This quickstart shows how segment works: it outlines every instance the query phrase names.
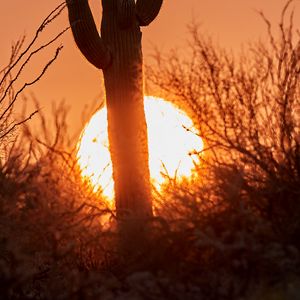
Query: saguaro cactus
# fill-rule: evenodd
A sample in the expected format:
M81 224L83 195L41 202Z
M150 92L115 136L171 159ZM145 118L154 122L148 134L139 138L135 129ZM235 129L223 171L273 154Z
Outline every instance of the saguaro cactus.
M152 215L152 210L148 155L147 128L145 118L143 98L143 63L140 26L147 26L155 19L160 10L163 0L102 0L102 10L101 37L98 32L87 0L66 0L69 13L69 19L76 44L88 61L98 68L103 70L108 114L108 133L113 169L113 176L115 184L115 196L117 215L122 216L127 213L131 213L135 217L142 218Z

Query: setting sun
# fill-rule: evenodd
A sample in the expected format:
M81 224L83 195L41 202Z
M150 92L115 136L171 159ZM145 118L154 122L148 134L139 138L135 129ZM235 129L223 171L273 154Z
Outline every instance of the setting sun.
M151 178L155 188L159 190L161 185L166 181L166 178L175 178L190 177L196 161L197 157L193 157L192 153L201 151L203 147L203 143L201 139L196 133L192 120L182 111L177 108L172 104L162 99L147 96L145 99L145 108L148 131L149 153L149 163ZM112 168L108 144L106 109L105 107L95 113L90 120L83 131L78 146L78 160L82 173L83 177L88 178L95 189L101 188L105 196L112 200L113 192Z

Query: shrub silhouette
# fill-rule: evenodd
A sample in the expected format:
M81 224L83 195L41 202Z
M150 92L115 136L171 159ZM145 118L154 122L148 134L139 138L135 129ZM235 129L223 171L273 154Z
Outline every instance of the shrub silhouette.
M231 56L198 33L195 27L190 28L193 40L191 60L183 60L175 55L159 58L159 64L146 71L156 91L182 105L193 115L201 136L205 142L205 149L199 155L201 163L197 168L194 182L171 183L154 202L154 217L148 220L148 236L138 248L127 255L120 251L116 217L105 205L100 194L94 194L87 184L82 181L73 153L65 143L67 139L65 107L59 105L54 112L55 134L47 130L46 118L40 114L41 127L46 131L38 134L38 139L27 127L12 148L2 141L3 148L0 172L0 294L3 299L214 299L299 299L299 243L296 237L299 233L299 117L297 111L299 107L299 47L291 24L284 23L289 5L283 11L279 39L270 34L269 44L252 44L245 53L237 57ZM138 236L129 246L134 249L139 241Z
M189 28L192 36L190 54L190 59L185 60L173 53L165 58L158 54L156 58L157 65L148 69L148 78L164 94L186 108L194 118L201 136L204 140L205 148L201 154L202 164L199 171L207 189L208 185L214 193L215 200L234 202L237 207L242 205L245 209L249 209L258 216L270 222L273 232L282 242L291 243L299 248L297 237L300 229L299 225L300 148L299 97L300 43L293 27L293 12L289 17L288 10L292 1L288 1L282 12L278 39L272 32L273 28L264 15L259 13L267 25L269 44L265 41L250 45L238 58L222 49L215 48L210 39L203 38L196 25Z

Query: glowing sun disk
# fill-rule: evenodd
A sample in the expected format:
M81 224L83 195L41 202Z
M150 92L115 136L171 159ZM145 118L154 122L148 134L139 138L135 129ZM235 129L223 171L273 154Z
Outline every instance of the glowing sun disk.
M145 99L145 111L148 130L149 156L149 165L151 178L155 187L159 190L161 184L165 183L166 175L170 178L190 177L193 169L196 158L192 157L191 153L201 151L203 147L202 139L198 136L191 120L185 113L177 108L172 104L162 99L147 96ZM105 107L94 114L82 132L78 146L78 162L82 172L82 176L89 179L91 183L96 189L101 188L105 196L112 200L113 193L112 167L109 150L107 128L107 112Z

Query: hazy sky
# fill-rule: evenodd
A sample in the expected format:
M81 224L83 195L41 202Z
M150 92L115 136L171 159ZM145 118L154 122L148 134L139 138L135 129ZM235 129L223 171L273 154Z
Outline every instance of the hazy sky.
M184 47L187 39L187 25L193 20L199 22L204 33L213 36L218 43L229 48L237 49L243 43L257 39L263 35L264 27L255 10L263 10L268 17L274 22L278 22L281 9L287 0L165 0L159 17L147 28L143 28L143 44L146 61L154 46L165 51L171 48ZM46 75L32 90L38 98L46 112L50 109L50 102L65 99L68 104L72 106L71 121L75 126L85 104L92 102L99 94L101 73L86 61L75 46L70 31L60 41L64 46L62 54ZM24 32L28 38L32 36L43 18L58 4L63 0L0 0L0 33L2 40L0 46L0 66L4 66L8 59L12 42L17 40ZM67 16L66 11L56 23L52 24L50 32L55 33L67 26ZM94 15L99 24L100 18L100 0L90 0ZM51 52L47 52L34 62L38 66L52 56ZM300 2L295 0L296 14L299 10ZM297 17L296 27L300 27L300 21ZM34 72L35 68L30 69Z

